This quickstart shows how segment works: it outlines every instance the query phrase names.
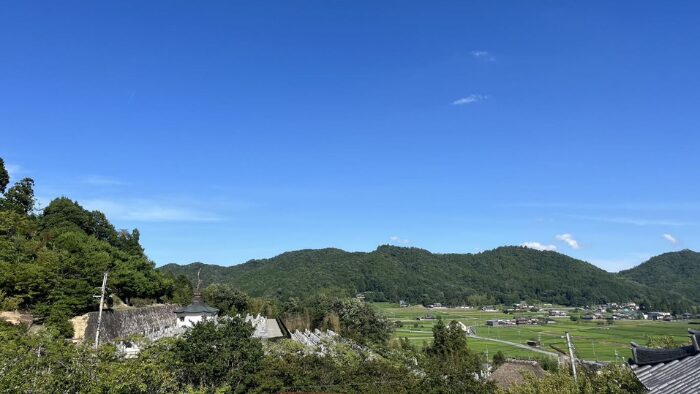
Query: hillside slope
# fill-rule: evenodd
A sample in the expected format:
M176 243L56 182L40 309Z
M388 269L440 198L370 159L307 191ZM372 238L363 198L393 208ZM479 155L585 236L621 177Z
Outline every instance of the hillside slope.
M285 253L270 259L252 260L244 264L228 267L213 266L198 263L182 266L172 264L159 268L176 275L183 274L194 280L197 270L201 267L204 283L229 283L254 296L265 296L283 300L292 297L304 298L322 292L352 296L357 292L373 292L376 299L398 300L403 299L413 302L439 302L455 304L477 301L508 303L524 300L536 300L567 305L579 305L616 301L652 299L656 302L678 300L679 296L653 290L647 286L605 271L590 264L555 252L543 252L521 247L503 247L477 254L434 254L421 249L390 246L381 246L373 252L347 252L337 249L303 250Z
M682 295L700 304L700 253L687 249L682 251L666 253L652 258L636 267L629 270L621 271L618 275L649 286L666 289Z

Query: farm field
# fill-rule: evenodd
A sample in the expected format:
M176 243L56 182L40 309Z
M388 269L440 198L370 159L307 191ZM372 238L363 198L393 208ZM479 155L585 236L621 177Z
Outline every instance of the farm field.
M640 320L618 320L609 325L604 321L571 321L568 317L555 319L557 323L544 325L524 325L512 327L486 327L486 320L495 319L511 319L517 316L540 316L544 314L531 312L512 314L506 314L502 312L485 312L477 310L453 309L429 309L419 305L401 308L396 304L386 303L374 303L390 320L403 322L403 327L397 328L394 334L396 338L407 338L418 346L432 341L432 327L436 320L420 321L415 319L429 314L447 321L456 320L472 327L478 337L497 339L525 345L530 340L540 341L542 350L556 352L550 345L566 350L565 332L570 332L578 357L591 361L624 362L631 356L630 341L642 345L646 344L647 336L672 336L680 343L689 343L688 328L700 329L700 325L692 321L679 321L671 322ZM499 350L509 357L528 358L540 358L546 356L536 352L506 344L470 337L467 342L472 349L492 355Z

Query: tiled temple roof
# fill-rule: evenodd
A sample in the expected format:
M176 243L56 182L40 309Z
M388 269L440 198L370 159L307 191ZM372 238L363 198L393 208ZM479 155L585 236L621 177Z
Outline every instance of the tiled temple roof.
M673 349L654 349L641 347L633 343L632 347L633 359L629 360L633 371L642 384L652 393L674 393L683 394L700 392L700 348L699 344L700 332L693 330L689 330L693 344Z
M193 298L192 303L184 307L179 308L174 311L176 314L189 313L198 313L212 315L218 314L219 310L215 308L210 307L203 302L201 295L195 295Z

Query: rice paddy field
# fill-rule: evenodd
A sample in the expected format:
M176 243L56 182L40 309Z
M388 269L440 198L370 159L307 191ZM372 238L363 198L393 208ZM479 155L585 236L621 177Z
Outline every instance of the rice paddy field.
M648 336L672 336L680 343L689 343L688 327L700 330L700 322L686 320L669 322L642 320L618 320L609 324L605 321L572 321L569 317L555 318L556 323L543 325L522 325L510 327L486 327L486 320L495 319L511 319L522 316L544 316L543 312L537 313L531 312L512 314L465 309L429 309L422 306L399 307L398 304L384 303L373 304L386 316L393 321L401 321L404 325L395 331L394 338L407 338L419 347L432 341L432 328L437 320L428 320L418 321L417 318L428 315L439 316L447 323L453 320L459 321L472 328L479 337L496 339L527 346L527 340L539 341L541 350L556 352L550 345L554 345L560 349L566 350L565 332L570 332L578 357L592 361L623 362L631 357L630 342L635 342L641 345L645 344ZM507 357L528 358L539 358L547 356L531 350L512 345L474 338L468 338L469 347L474 350L488 354L489 358L498 351L502 351Z

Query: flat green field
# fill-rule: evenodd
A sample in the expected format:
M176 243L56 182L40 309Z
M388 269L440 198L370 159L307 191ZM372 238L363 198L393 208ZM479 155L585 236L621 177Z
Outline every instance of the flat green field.
M429 309L419 306L400 308L397 304L383 303L374 303L391 320L401 320L404 327L396 329L394 336L398 338L406 337L419 346L432 340L432 327L435 321L419 321L415 318L427 315L439 316L447 322L456 320L472 327L478 336L497 339L525 345L528 340L540 341L542 350L555 352L550 345L565 349L567 345L563 336L566 331L571 334L578 358L595 361L622 362L631 357L630 342L635 342L641 345L645 344L648 336L672 336L680 343L689 343L688 328L700 329L700 325L690 321L678 321L672 322L637 320L618 320L609 325L604 321L572 321L568 318L556 318L557 323L544 325L524 325L512 327L487 327L485 321L491 319L511 319L517 316L542 316L543 313L521 313L510 315L500 312L486 312L475 310L453 309ZM501 343L471 338L467 341L472 349L492 355L499 350L511 357L526 358L543 357L544 355L525 349Z

